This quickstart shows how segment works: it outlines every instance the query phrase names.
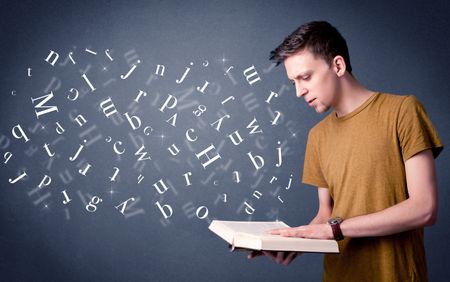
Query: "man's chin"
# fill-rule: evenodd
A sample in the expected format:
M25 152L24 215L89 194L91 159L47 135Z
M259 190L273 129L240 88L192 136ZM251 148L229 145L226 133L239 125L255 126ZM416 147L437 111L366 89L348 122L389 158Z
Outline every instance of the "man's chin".
M321 114L326 112L331 108L329 107L321 106L317 106L313 108L317 111L316 112Z

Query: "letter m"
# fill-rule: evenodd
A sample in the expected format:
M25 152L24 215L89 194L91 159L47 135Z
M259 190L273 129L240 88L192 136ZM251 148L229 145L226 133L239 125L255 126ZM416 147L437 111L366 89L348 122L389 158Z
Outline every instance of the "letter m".
M36 104L35 107L36 110L35 110L37 118L38 120L40 116L54 111L58 112L58 110L57 106L51 106L45 105L49 100L53 98L53 93L52 90L49 94L36 98L31 98L33 104L34 104L36 100L43 100Z

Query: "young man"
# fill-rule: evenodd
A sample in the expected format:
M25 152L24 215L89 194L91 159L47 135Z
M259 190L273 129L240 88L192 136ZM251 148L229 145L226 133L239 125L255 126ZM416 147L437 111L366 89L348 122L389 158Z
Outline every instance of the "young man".
M296 237L339 240L340 254L325 254L323 281L427 281L426 259L423 240L424 226L435 224L437 212L437 185L434 160L442 150L443 146L422 104L412 95L402 96L368 90L361 85L352 74L346 41L332 25L324 21L307 23L301 26L288 37L271 54L271 59L284 63L288 77L295 86L297 95L318 113L323 113L332 108L332 112L309 131L305 155L302 182L318 187L319 208L316 216L308 225L291 228L272 230L272 234ZM254 252L249 253L249 259L259 255L265 255L280 263L289 264L298 253L276 252Z

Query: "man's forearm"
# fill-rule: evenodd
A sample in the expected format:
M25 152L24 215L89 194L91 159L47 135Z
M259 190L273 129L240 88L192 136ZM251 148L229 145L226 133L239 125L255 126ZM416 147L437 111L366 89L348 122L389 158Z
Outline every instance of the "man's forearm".
M344 237L364 237L383 236L414 229L433 224L436 217L436 207L433 201L414 201L409 199L384 210L375 213L344 219L340 226ZM328 215L323 213L320 213L307 225L296 227L275 229L271 231L271 234L277 234L282 236L323 239L333 239L333 233L330 225L327 223Z
M341 228L342 232L345 237L357 237L380 236L388 235L426 226L434 224L436 217L436 207L434 207L430 204L424 204L424 202L416 201L409 199L400 203L381 211L374 213L346 219L341 223Z

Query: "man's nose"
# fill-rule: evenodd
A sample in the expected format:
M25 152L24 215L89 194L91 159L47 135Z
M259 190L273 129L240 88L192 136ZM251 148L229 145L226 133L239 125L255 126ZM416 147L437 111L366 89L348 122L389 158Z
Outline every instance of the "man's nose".
M297 97L299 97L299 98L303 96L307 93L307 90L303 88L298 88L297 91Z

